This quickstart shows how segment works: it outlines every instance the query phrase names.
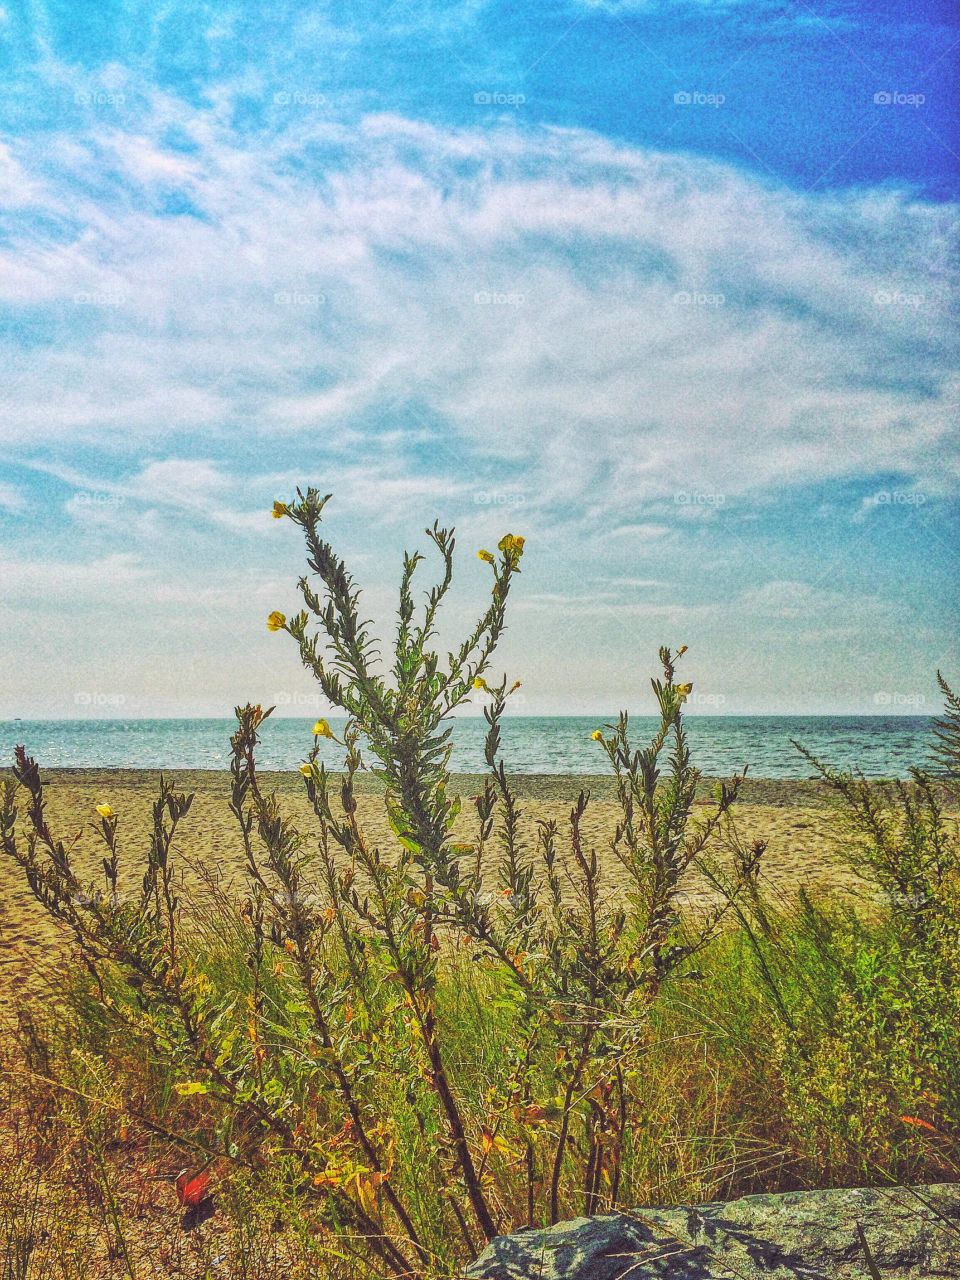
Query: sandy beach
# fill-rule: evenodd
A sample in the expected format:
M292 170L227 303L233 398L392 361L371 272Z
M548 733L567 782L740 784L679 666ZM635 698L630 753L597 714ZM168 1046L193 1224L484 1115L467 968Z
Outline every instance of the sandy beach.
M790 895L802 886L814 892L832 887L857 896L865 890L840 857L843 828L826 788L813 781L755 780L747 782L737 807L736 829L744 843L760 838L767 842L762 881L771 892ZM48 817L55 832L64 839L81 832L74 854L76 865L94 877L102 849L93 831L96 804L107 802L120 817L121 889L138 885L148 846L151 805L160 775L154 771L63 769L46 774ZM186 901L197 884L201 868L214 875L230 892L243 893L242 852L234 820L228 810L229 774L206 771L176 771L166 774L178 789L195 793L194 805L182 826L178 846ZM618 810L608 777L525 776L515 780L523 812L523 829L532 846L538 819L557 819L563 832L569 809L581 786L591 794L583 831L603 858L608 889L623 883L624 870L608 850ZM56 932L30 893L17 866L5 857L0 863L0 1001L7 1006L56 947ZM297 774L262 774L263 785L278 792L286 810L300 821L302 831L309 837L314 821ZM360 816L368 835L386 849L392 844L376 779L361 779ZM478 793L481 778L456 774L453 789L466 798ZM458 833L469 839L476 826L472 806L466 803L458 821ZM705 887L692 875L688 891L691 904L706 899ZM703 781L701 805L709 805L710 783Z

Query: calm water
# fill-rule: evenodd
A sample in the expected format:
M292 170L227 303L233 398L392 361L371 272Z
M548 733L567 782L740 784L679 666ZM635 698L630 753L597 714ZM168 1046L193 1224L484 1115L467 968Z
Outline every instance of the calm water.
M823 760L837 767L859 766L868 776L905 776L910 765L926 763L930 732L930 717L698 717L687 719L694 761L708 776L728 775L747 763L754 778L810 777L811 769L791 744L791 738L800 741ZM0 722L0 763L10 763L15 743L23 743L42 766L222 769L228 766L232 720L133 720ZM511 717L503 720L503 747L508 768L520 774L585 774L605 772L605 756L589 734L604 721L600 717ZM311 720L285 719L267 721L259 757L261 768L295 769L310 745ZM455 720L452 768L457 772L482 772L485 721L471 718ZM634 742L638 743L655 728L653 718L637 717L632 720ZM323 759L335 768L341 759L337 745L325 741Z

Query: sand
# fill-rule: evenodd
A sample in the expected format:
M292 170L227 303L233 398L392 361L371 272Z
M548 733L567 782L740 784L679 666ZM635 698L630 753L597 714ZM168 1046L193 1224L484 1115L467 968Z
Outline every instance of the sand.
M762 881L770 891L791 896L802 886L816 893L828 889L858 897L868 892L843 860L843 826L824 785L812 781L751 780L737 806L736 826L742 841L766 840ZM96 803L108 802L120 817L121 889L138 885L142 873L151 824L150 809L159 776L155 771L62 769L45 774L48 818L55 833L66 838L82 830L75 863L93 876L103 849L93 832ZM166 774L178 789L196 793L192 809L182 825L179 845L187 900L199 866L220 879L231 894L243 895L242 851L235 821L228 810L229 774L206 771L177 771ZM32 896L16 863L0 854L0 1003L9 1009L46 959L62 944L54 927ZM581 787L591 792L583 832L601 855L608 888L615 889L626 875L608 848L618 810L609 778L523 776L514 780L523 811L523 830L532 837L539 818L557 818L563 831L569 810ZM311 833L314 821L297 774L263 774L263 786L279 791L285 810L302 821L302 831ZM364 778L359 804L360 817L368 836L387 848L392 844L376 779ZM476 794L482 784L479 778L459 774L453 788L465 797ZM474 807L466 803L457 826L465 839L476 829ZM691 903L704 899L705 887L692 876L688 892ZM703 784L703 804L709 803L709 784Z

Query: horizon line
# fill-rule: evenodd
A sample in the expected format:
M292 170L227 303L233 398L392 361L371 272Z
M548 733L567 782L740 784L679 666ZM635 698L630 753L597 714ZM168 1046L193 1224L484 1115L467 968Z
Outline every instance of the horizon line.
M899 719L936 718L940 711L854 711L841 709L830 711L740 711L684 712L684 719L735 719L742 718L765 719L800 718ZM176 722L220 723L234 721L234 715L136 715L125 716L95 717L40 716L0 717L0 724L7 725L17 723L40 724L102 724ZM574 713L550 712L525 714L503 713L502 720L526 720L619 719L619 713L614 715L604 712L583 711ZM302 715L276 715L269 717L275 721L306 722L320 715L329 720L344 721L350 718L340 713L320 711ZM627 711L632 718L658 719L656 711ZM452 714L447 718L457 720L484 720L481 712L476 714Z

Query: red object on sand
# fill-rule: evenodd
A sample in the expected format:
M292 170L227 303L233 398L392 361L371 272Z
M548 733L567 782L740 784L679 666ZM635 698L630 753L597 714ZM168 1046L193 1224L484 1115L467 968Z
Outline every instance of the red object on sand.
M178 1199L181 1204L190 1208L198 1206L207 1195L210 1183L210 1175L206 1171L192 1176L184 1170L176 1179L175 1185Z

